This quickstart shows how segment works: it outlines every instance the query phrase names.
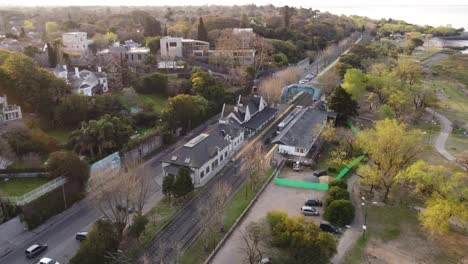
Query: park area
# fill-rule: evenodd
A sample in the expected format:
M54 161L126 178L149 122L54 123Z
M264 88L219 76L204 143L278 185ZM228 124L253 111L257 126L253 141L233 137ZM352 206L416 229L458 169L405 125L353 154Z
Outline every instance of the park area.
M48 179L44 177L35 177L31 178L20 178L0 179L0 195L11 196L20 196L25 194L35 189L48 182Z

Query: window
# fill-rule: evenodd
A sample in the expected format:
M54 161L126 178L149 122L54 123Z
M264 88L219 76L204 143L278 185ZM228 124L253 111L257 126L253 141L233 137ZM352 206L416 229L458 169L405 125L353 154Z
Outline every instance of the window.
M225 159L227 156L227 152L225 152L224 155Z
M138 60L141 60L141 54L138 54Z
M170 42L169 45L171 47L176 47L177 45L177 43L175 42Z
M134 59L133 54L131 54L131 59L133 62Z
M207 175L210 171L210 167L209 165L206 169L206 170Z
M203 178L205 176L205 172L203 171L201 171L200 176L200 178Z

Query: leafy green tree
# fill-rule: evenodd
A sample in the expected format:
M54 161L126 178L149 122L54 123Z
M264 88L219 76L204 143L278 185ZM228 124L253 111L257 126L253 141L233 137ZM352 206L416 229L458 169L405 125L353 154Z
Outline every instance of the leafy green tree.
M325 205L328 206L334 201L339 200L348 200L350 199L350 195L348 191L338 186L332 186L334 187L330 187L327 193L325 200Z
M329 188L335 187L336 186L345 190L347 190L348 186L346 182L343 180L339 179L335 179L331 181L330 181L329 185L328 183Z
M327 205L323 216L326 220L339 226L343 226L348 225L353 221L355 215L355 211L354 207L349 200L334 200L331 204Z
M164 94L166 91L168 83L168 79L167 75L159 73L154 73L143 76L135 86L135 90L140 93L149 94L155 93Z
M283 263L295 263L299 264L314 263L329 263L331 258L336 252L336 243L335 238L331 234L323 232L314 223L306 222L303 216L293 217L288 217L285 212L273 211L268 213L266 218L272 238L271 244L275 247L279 249L286 258L287 262Z
M208 107L208 101L204 98L200 96L194 96L185 94L181 94L174 97L169 98L167 107L163 113L163 118L168 124L170 129L174 130L181 127L185 133L193 127L201 123L205 119Z
M62 176L66 177L69 183L73 183L80 187L80 189L84 191L88 179L90 173L88 164L80 159L77 155L71 152L67 151L58 151L50 154L47 163L46 169L48 173L50 178L56 178Z
M352 69L352 66L348 64L340 62L337 62L333 68L333 71L338 74L339 77L342 78L343 78L347 71L347 70Z
M276 65L279 66L283 66L288 65L288 60L287 56L283 53L278 53L273 55L273 59Z
M147 217L143 215L138 215L133 218L133 222L131 226L129 228L129 232L131 235L139 240L140 235L145 229L147 223L149 222Z
M40 51L37 47L33 46L27 46L25 47L23 53L32 58L34 58L35 55L39 53L40 53Z
M174 188L174 196L177 197L182 197L193 191L194 187L192 180L191 173L190 169L186 167L181 167L178 172L178 174L175 178L174 185L173 190Z
M114 253L117 251L121 238L119 233L112 222L108 220L99 219L92 227L86 239L81 243L78 251L74 257L70 260L70 264L103 264L112 263L112 260L108 256L109 253Z
M163 178L162 191L164 195L170 199L173 195L174 197L174 188L175 176L171 174L169 174Z
M45 29L47 34L49 34L57 32L59 28L59 26L57 22L49 21L45 23Z
M353 117L358 115L358 103L352 98L350 94L345 91L341 86L336 86L335 90L330 99L330 108L337 113L337 122L345 122L348 118Z
M410 37L406 42L407 54L410 55L411 55L416 48L421 46L425 43L424 42L421 38L415 37Z
M150 49L151 54L157 54L160 48L160 41L161 37L160 36L156 36L154 37L146 37L145 40L145 46Z
M348 54L341 55L339 61L342 63L349 65L353 68L354 68L358 69L362 67L360 57L357 55L352 53L348 53Z
M348 69L345 74L342 86L345 90L345 91L353 96L353 98L358 98L364 94L366 90L367 83L367 79L366 76L361 70L357 69Z
M198 32L197 37L198 35L198 40L204 41L208 41L208 36L207 31L204 24L202 17L199 18L198 28Z

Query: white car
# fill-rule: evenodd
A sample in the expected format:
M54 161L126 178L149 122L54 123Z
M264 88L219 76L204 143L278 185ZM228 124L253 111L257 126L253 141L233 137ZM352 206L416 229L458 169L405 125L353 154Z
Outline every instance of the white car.
M39 260L36 264L60 264L60 263L49 258L43 258Z
M309 206L302 206L300 210L301 210L302 214L304 214L306 216L319 216L320 214L317 210L316 208Z

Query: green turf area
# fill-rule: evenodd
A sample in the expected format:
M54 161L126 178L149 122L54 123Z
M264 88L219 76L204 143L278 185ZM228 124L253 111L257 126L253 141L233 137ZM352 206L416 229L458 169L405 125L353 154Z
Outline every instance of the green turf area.
M6 194L6 196L20 196L29 192L48 182L49 179L42 177L36 177L32 178L20 178L10 179L6 182L4 179L0 179L0 192Z
M215 232L207 230L200 235L195 241L183 254L180 260L180 264L201 264L206 260L214 248L221 240L225 234L232 226L254 197L261 187L272 173L274 169L270 168L265 172L259 187L254 192L251 188L250 182L246 181L239 190L227 204L224 210L224 232ZM209 245L210 249L206 250L206 245Z
M423 61L438 53L442 51L442 49L438 48L429 48L422 50L418 50L414 51L412 55L408 56L409 55L399 55L402 57L406 57L414 59L421 61Z
M446 148L451 154L456 156L460 154L464 151L468 150L468 136L464 135L462 132L466 130L462 129L461 131L457 130L453 131L449 136L447 141L446 142Z
M139 94L139 100L143 101L150 105L156 110L160 112L166 107L168 98L164 96L156 94Z
M437 103L436 110L447 117L451 121L459 120L465 123L466 130L468 127L468 115L465 113L468 113L468 88L464 88L462 84L453 81L439 80L434 80L427 84L434 88L438 95L439 99Z
M468 54L455 54L449 56L449 57L436 63L432 67L433 73L440 77L440 78L444 78L449 80L453 80L453 79L457 80L465 85L468 85Z

